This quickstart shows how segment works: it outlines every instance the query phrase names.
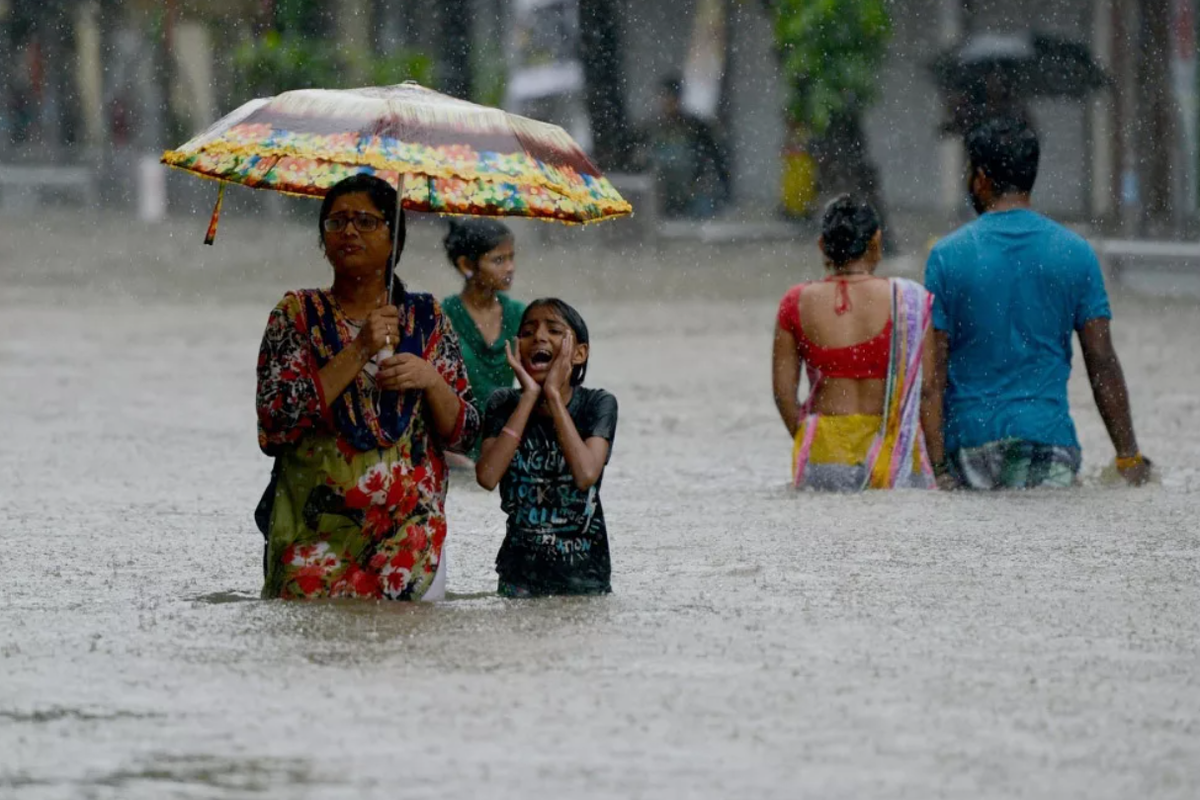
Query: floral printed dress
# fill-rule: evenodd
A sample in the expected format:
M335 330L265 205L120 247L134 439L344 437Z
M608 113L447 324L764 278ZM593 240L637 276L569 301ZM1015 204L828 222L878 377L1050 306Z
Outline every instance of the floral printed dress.
M404 333L395 353L413 353L430 362L462 401L457 424L449 441L442 441L432 424L422 391L381 392L375 388L373 376L365 369L332 403L322 395L318 371L355 338L355 326L326 289L289 292L271 313L259 353L257 402L259 447L277 460L277 482L269 523L263 596L287 598L351 597L419 600L429 591L440 565L446 532L444 505L448 478L443 449L469 450L477 437L479 424L457 338L435 300L428 294L405 293L398 301Z

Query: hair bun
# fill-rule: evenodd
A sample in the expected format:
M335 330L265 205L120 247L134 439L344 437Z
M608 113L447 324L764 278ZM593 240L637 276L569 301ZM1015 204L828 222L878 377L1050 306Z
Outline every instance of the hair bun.
M836 266L841 266L866 254L872 239L881 227L877 213L870 203L860 200L849 194L843 194L833 199L827 204L823 215L821 236L823 253Z

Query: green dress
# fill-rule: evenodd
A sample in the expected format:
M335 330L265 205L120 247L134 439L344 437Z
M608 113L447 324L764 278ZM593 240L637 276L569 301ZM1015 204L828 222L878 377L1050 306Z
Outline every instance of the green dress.
M474 400L481 417L491 394L498 389L512 388L515 376L506 359L505 342L511 341L516 337L526 305L500 292L497 296L502 308L502 320L500 336L492 345L488 345L464 305L459 295L448 296L442 303L442 310L458 337ZM478 458L481 445L478 441L470 454L473 460Z

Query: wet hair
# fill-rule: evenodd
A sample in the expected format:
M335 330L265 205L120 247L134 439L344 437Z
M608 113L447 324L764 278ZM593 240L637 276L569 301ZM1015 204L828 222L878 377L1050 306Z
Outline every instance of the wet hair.
M881 227L879 216L872 205L849 194L843 194L833 199L826 205L822 220L822 249L825 255L835 267L840 267L865 255L873 238Z
M1026 122L1011 116L999 116L985 120L970 131L966 138L966 148L972 176L979 170L991 180L996 195L1031 192L1037 177L1040 155L1040 148L1036 132Z
M330 215L334 202L340 197L352 194L366 194L383 218L390 237L395 237L396 233L392 228L396 218L398 196L396 190L387 182L373 175L365 173L358 173L339 182L329 189L323 200L319 213L318 228L320 245L323 251L325 247L324 222ZM406 220L402 210L399 217L399 229L396 249L392 254L389 265L389 271L393 278L393 303L398 304L398 300L404 296L403 282L395 275L395 267L404 249L406 242Z
M540 298L528 303L521 320L522 327L532 311L539 308L548 308L563 320L572 330L577 344L589 344L589 335L587 325L577 310L559 298ZM570 379L570 386L578 386L583 383L587 370L587 360L583 364L574 365Z
M443 241L447 256L451 264L457 267L457 262L460 257L466 257L470 263L476 263L482 256L498 247L505 241L513 238L512 231L501 221L489 218L450 219L448 231Z

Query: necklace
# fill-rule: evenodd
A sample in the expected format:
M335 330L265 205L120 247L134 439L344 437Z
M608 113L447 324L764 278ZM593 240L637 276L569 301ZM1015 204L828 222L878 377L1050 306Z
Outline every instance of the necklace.
M369 315L370 311L360 317L352 316L342 299L331 288L328 293L329 297L333 300L338 309L346 319L350 320L356 323L360 323ZM380 308L386 303L387 297L387 293L385 289L374 302L370 309Z

